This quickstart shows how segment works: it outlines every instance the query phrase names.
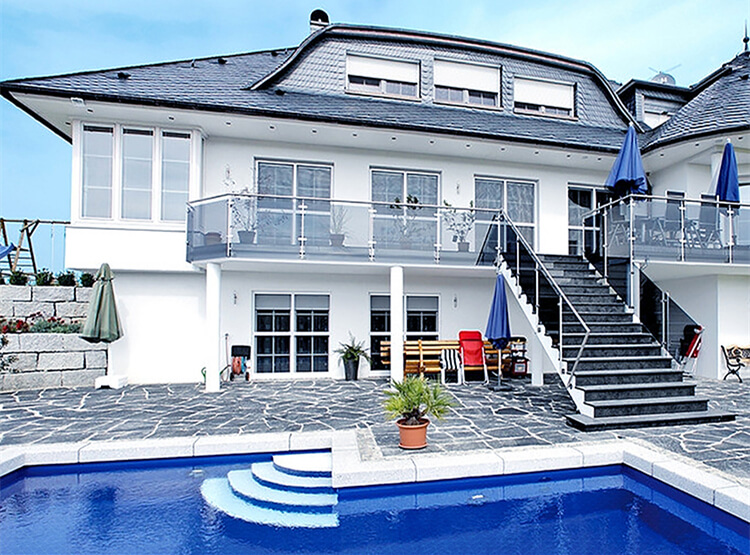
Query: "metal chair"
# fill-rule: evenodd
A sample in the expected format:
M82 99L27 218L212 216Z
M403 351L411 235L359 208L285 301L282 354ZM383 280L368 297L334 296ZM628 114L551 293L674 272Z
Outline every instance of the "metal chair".
M745 367L745 365L740 355L732 353L733 354L728 353L725 347L722 345L721 347L728 370L723 379L726 380L727 376L734 375L739 379L739 383L744 383L740 375L740 370Z

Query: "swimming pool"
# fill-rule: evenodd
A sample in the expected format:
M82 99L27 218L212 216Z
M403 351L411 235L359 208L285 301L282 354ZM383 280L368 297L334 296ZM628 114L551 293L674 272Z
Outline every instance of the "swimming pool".
M593 468L401 485L339 489L335 507L336 525L329 528L286 528L255 524L231 517L207 503L200 492L206 481L225 479L230 472L247 470L252 464L270 461L268 454L239 456L29 467L4 476L0 488L0 552L5 553L496 553L616 553L621 554L664 553L737 554L750 552L749 524L627 467L615 465Z

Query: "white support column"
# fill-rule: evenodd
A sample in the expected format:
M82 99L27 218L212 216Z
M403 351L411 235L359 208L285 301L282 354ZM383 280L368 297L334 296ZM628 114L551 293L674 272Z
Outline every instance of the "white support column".
M208 263L206 267L206 336L208 344L205 388L205 392L219 392L220 388L221 352L221 332L220 328L221 312L221 265L216 263Z
M533 338L527 343L529 351L528 354L531 377L531 386L544 386L544 368L546 357L540 342L537 338Z
M390 341L391 347L390 351L391 372L390 376L393 381L402 381L404 376L403 353L404 321L404 295L403 267L395 266L390 268L390 322L391 326L390 337Z

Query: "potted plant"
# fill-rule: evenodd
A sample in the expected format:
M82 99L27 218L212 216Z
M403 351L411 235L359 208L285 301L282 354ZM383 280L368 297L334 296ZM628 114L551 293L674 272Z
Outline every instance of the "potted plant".
M231 212L231 222L232 229L236 231L240 243L247 244L254 243L257 230L257 198L255 195L255 190L248 187L238 190L235 180L231 176L231 169L228 164L225 168L225 176L223 182L225 189L234 195L230 200Z
M446 223L446 228L453 234L452 241L456 243L459 252L468 252L470 244L466 239L469 232L473 229L476 216L473 206L473 201L470 201L471 210L458 210L445 200L444 202L446 209L443 211Z
M399 241L401 248L407 250L411 248L411 239L409 235L413 230L414 222L421 207L418 197L408 194L403 204L399 196L394 198L394 203L388 207L395 210L400 210L402 214L397 214L394 218L393 222L399 236Z
M340 357L345 369L345 378L347 381L356 380L357 378L359 362L362 357L369 363L371 360L364 346L364 342L357 342L354 337L350 334L350 341L347 343L340 343L340 348L335 351Z
M334 206L331 211L330 222L330 245L336 247L342 247L345 237L346 237L345 226L348 220L348 212L344 206Z
M401 382L392 382L393 389L385 391L384 408L389 418L397 419L396 423L399 429L400 437L399 446L404 449L420 449L427 446L426 434L429 421L426 416L430 415L439 420L443 418L453 403L445 388L439 382L429 382L422 376L408 376Z

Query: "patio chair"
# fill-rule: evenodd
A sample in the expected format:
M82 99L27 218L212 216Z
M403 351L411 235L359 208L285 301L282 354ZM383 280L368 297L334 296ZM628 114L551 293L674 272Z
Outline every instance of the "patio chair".
M629 222L627 218L627 204L619 203L611 207L609 214L609 244L612 246L623 244L627 244L629 236L628 234Z
M717 197L713 195L702 194L699 214L698 229L698 234L701 246L705 248L715 245L720 249L722 246L719 224L719 211L718 206L715 201Z
M663 242L665 246L678 244L682 238L681 228L682 228L681 206L685 196L683 192L670 191L666 192L667 199L665 212L663 221L660 222L661 231Z
M728 370L723 379L725 380L730 375L735 375L738 379L740 384L744 382L740 376L740 370L745 367L745 365L739 353L735 354L733 351L731 354L727 352L726 348L722 345L721 347Z
M484 343L481 331L459 331L459 351L461 355L461 365L462 383L466 382L465 371L483 371L484 377L484 383L488 383L489 379L484 350Z
M462 365L460 351L454 348L450 349L444 349L441 351L440 358L441 382L445 384L446 382L446 372L456 372L456 383L460 385L463 384Z

